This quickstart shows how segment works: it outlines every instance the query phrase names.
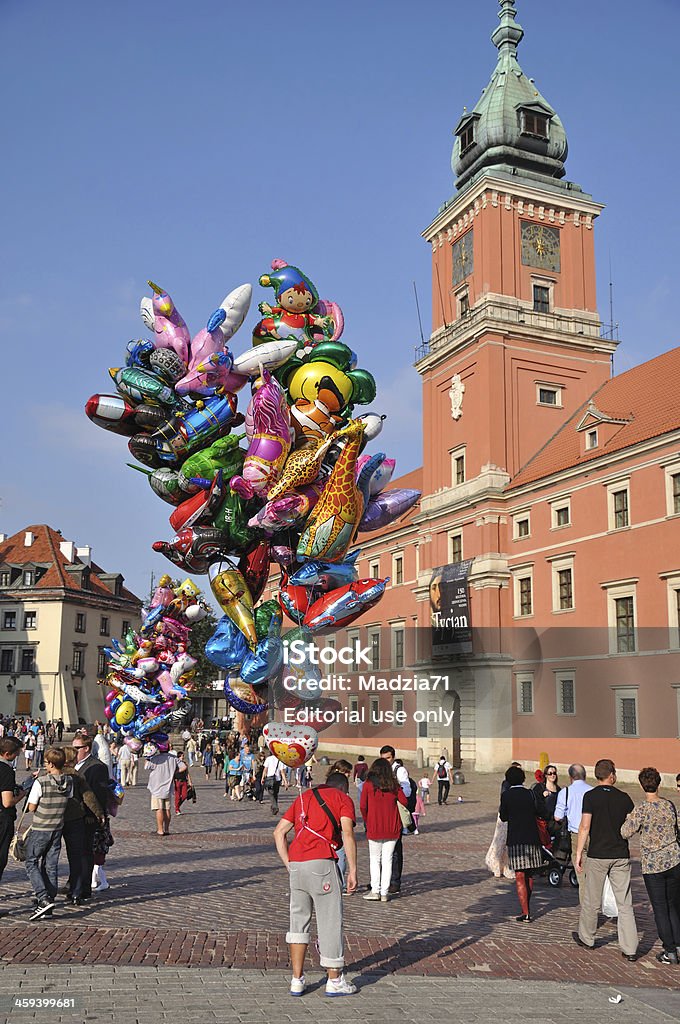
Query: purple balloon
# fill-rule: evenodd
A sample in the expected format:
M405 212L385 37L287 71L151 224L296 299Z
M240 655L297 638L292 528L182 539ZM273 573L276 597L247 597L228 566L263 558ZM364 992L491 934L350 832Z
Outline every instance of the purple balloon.
M410 489L395 488L391 490L385 491L370 499L359 526L359 531L366 532L385 527L405 514L421 498L421 491Z

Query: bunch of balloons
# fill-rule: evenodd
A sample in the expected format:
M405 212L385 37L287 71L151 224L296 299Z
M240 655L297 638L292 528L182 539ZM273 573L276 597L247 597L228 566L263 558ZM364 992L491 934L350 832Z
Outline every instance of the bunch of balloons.
M379 434L385 417L370 413L354 417L354 406L371 404L376 394L374 377L358 366L356 353L339 340L345 323L337 303L320 299L312 281L297 268L275 259L259 284L274 288L276 305L260 302L261 318L252 332L252 346L235 358L227 345L247 316L253 290L247 283L232 291L193 338L170 296L150 281L153 297L141 299L141 316L153 338L128 343L124 366L108 370L118 393L92 396L85 411L94 424L129 437L128 447L155 494L174 508L169 520L175 536L152 545L185 573L207 574L213 596L224 613L206 647L207 658L226 671L225 694L232 707L248 715L271 708L287 708L286 724L269 721L264 731L270 750L291 767L301 766L317 748L318 732L304 724L312 707L327 712L341 705L321 695L314 637L346 626L382 598L387 579L357 579L356 552L349 551L359 532L382 528L405 514L421 496L417 490L385 489L396 464L383 453L362 454L365 445ZM131 633L109 651L108 718L132 746L151 736L163 747L166 731L188 715L193 659L188 653L190 627L205 611L190 579L173 590L164 576L145 614L140 633ZM279 599L261 600L273 562L282 568ZM284 639L309 653L298 666L283 666ZM243 415L237 411L237 393L249 385L251 394ZM283 613L296 626L282 638Z

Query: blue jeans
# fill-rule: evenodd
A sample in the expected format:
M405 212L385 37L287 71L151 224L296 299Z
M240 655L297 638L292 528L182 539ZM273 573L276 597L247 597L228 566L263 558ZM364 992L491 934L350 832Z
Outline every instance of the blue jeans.
M336 851L338 859L337 862L337 867L339 871L342 882L342 890L346 888L347 861L344 846Z
M48 898L52 899L56 896L58 885L58 861L61 848L62 828L52 831L40 831L32 829L28 832L25 863L26 871L36 897L41 900Z

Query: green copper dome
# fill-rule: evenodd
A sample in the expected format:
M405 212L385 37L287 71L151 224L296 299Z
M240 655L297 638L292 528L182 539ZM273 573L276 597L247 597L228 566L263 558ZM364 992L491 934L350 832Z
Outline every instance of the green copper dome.
M560 119L522 70L517 60L517 46L525 34L515 18L517 13L512 0L499 0L501 9L499 13L500 24L490 38L499 51L498 60L490 81L473 110L464 113L455 130L456 138L452 155L452 168L457 178L456 185L459 190L476 178L481 170L490 168L543 180L561 178L565 175L564 161L568 151L566 135Z

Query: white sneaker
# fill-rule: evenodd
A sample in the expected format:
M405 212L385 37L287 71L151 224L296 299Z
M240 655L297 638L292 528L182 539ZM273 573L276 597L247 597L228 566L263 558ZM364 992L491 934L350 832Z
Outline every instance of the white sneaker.
M306 980L304 974L299 978L292 977L290 985L290 995L295 996L302 996L306 988Z
M98 893L106 890L110 888L110 884L107 882L103 883L105 884L101 884L92 888L91 891L94 893Z
M369 901L380 901L380 893L371 891L364 894L362 899Z
M338 979L328 979L326 984L325 995L331 997L352 995L356 993L357 989L355 985L347 981L343 973Z

